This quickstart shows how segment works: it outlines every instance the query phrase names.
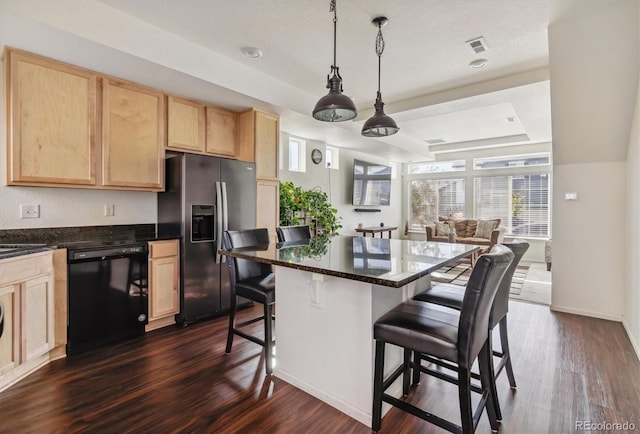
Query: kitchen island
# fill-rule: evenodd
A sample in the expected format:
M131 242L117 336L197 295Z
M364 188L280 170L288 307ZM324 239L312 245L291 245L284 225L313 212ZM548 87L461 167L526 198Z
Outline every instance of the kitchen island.
M236 249L224 252L228 255L273 265L276 279L276 360L273 374L369 426L371 421L374 355L373 324L377 318L395 306L430 285L429 274L436 269L479 251L480 246L419 241L342 236L330 238L316 238L304 243L274 243L253 249ZM389 373L401 363L402 355L400 349L387 351L386 368ZM399 396L402 390L398 384L397 389L388 391Z

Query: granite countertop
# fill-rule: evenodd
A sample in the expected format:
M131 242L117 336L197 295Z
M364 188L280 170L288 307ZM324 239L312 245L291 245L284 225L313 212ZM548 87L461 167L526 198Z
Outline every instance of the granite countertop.
M281 243L265 245L254 248L233 249L229 251L221 250L221 254L275 265L397 288L418 279L447 264L467 256L481 249L482 246L421 241L351 236L338 236L304 242Z
M26 244L0 244L0 260L3 259L19 256L51 250L55 250L57 246L46 245Z

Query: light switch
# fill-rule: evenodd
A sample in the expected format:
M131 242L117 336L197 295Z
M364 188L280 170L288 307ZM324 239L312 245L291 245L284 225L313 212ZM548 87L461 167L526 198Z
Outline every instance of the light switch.
M578 197L577 192L569 192L565 193L564 197L566 201L577 201L578 199Z
M107 216L114 216L114 204L105 204L104 207L104 215Z

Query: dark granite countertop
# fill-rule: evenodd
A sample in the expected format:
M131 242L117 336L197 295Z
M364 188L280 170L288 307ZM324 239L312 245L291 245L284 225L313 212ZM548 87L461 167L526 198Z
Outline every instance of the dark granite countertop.
M0 260L13 257L42 252L44 251L55 250L58 246L42 245L37 245L5 244L0 244Z
M306 242L271 244L249 249L235 249L228 251L220 250L222 254L269 264L392 287L400 287L420 278L447 264L467 256L483 248L473 245L352 236L336 236L331 238L313 240Z

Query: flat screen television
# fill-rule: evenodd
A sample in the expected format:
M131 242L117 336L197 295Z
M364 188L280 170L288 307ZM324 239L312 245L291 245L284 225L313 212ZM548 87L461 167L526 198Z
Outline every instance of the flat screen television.
M377 163L373 163L355 159L353 171L353 205L358 206L386 206L390 205L391 182L391 167Z

